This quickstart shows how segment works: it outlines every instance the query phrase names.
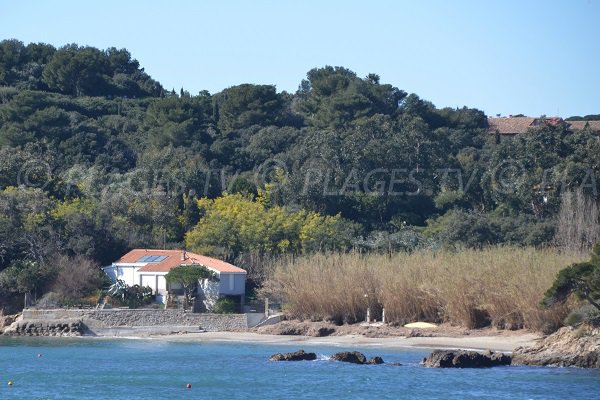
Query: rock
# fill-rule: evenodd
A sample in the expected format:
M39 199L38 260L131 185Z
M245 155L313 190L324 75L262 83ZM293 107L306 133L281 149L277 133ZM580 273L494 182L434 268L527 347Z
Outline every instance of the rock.
M289 353L278 353L270 356L269 361L301 361L306 360L311 361L317 358L316 354L312 352L308 353L303 350L298 351Z
M64 320L27 320L16 321L9 327L4 330L3 334L10 336L81 336L84 326L80 320L66 319Z
M384 364L384 360L380 356L376 356L374 357L373 357L367 361L367 364L377 365L380 364Z
M352 352L341 352L334 354L331 358L332 360L337 361L353 363L358 364L366 364L367 360L364 354L356 351Z
M0 315L0 333L1 333L15 322L16 322L20 314L15 314L17 315L9 315L3 316L5 315Z
M328 336L336 332L336 328L333 324L325 322L319 322L315 323L311 322L293 321L283 321L276 324L259 327L256 331L263 334L284 335L291 335L306 336L319 337Z
M319 337L329 336L335 332L335 328L332 327L327 324L315 324L314 326L310 326L306 331L305 334L306 336Z
M431 354L424 358L421 364L426 367L431 368L484 368L511 364L511 357L502 353L495 353L491 352L481 353L475 351L457 350L434 350Z
M600 327L589 324L585 324L577 328L569 327L563 327L553 334L546 337L533 346L525 348L521 347L514 350L513 355L513 365L573 367L590 368L600 368Z

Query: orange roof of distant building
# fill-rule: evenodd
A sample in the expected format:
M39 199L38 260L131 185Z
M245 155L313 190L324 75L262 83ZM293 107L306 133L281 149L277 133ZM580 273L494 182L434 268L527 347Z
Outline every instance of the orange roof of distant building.
M180 265L200 264L205 266L218 272L233 273L247 273L242 269L224 261L194 253L180 250L167 250L145 249L133 249L114 263L131 263L146 262L148 263L139 269L140 272L168 272L172 269ZM139 261L143 258L149 256L166 257L155 262L147 261ZM182 261L182 254L184 259Z
M597 121L593 120L591 121L566 121L570 128L571 129L583 129L587 126L589 126L593 131L600 132L600 121Z
M498 133L508 135L524 133L531 127L533 127L536 120L536 118L526 117L506 117L504 118L488 118L489 130L493 132L497 131Z
M540 118L526 117L505 117L491 118L488 118L489 133L498 133L502 135L513 135L526 133L529 128L534 128L540 126L543 122L548 125L553 126L557 126L564 123L569 130L578 129L583 129L587 126L597 133L600 133L600 121L565 121L559 117L544 117Z

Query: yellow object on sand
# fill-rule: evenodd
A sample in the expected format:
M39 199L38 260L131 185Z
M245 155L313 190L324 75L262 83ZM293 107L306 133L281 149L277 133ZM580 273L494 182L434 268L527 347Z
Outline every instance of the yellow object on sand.
M437 328L437 325L433 324L434 323L420 322L415 322L413 323L405 324L404 327L409 328L419 328L423 329L432 328Z

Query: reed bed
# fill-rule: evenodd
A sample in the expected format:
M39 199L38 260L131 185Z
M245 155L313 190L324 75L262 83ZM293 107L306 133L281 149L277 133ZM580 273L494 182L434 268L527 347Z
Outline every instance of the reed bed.
M559 326L573 306L569 304L542 310L539 305L544 293L551 285L558 271L572 263L584 259L582 255L560 253L552 249L542 250L527 248L500 247L480 250L446 251L425 251L387 255L350 253L346 254L317 254L279 261L263 290L270 296L278 296L284 304L286 313L294 318L352 323L365 320L367 307L371 312L371 318L380 319L384 308L387 322L398 325L414 321L444 322L471 328L476 328L490 325L505 329L527 328L538 331L551 331Z

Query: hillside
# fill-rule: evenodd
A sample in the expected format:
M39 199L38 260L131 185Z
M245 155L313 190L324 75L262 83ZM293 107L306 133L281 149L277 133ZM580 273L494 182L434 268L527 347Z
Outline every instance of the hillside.
M49 45L6 40L0 42L0 268L0 292L46 290L58 272L61 256L77 257L106 265L131 247L185 247L228 259L251 270L271 255L357 248L366 251L412 250L421 247L476 247L503 243L538 246L556 243L556 237L582 248L599 238L590 214L598 195L596 182L600 167L600 143L592 128L569 129L566 123L546 123L545 118L522 134L503 141L488 131L488 117L475 108L442 109L391 84L382 83L375 73L362 78L346 68L328 66L309 70L296 93L278 92L274 86L246 84L226 88L218 93L167 90L151 78L125 48L104 50L72 44L57 49ZM559 218L567 221L575 209L591 228L565 232Z

